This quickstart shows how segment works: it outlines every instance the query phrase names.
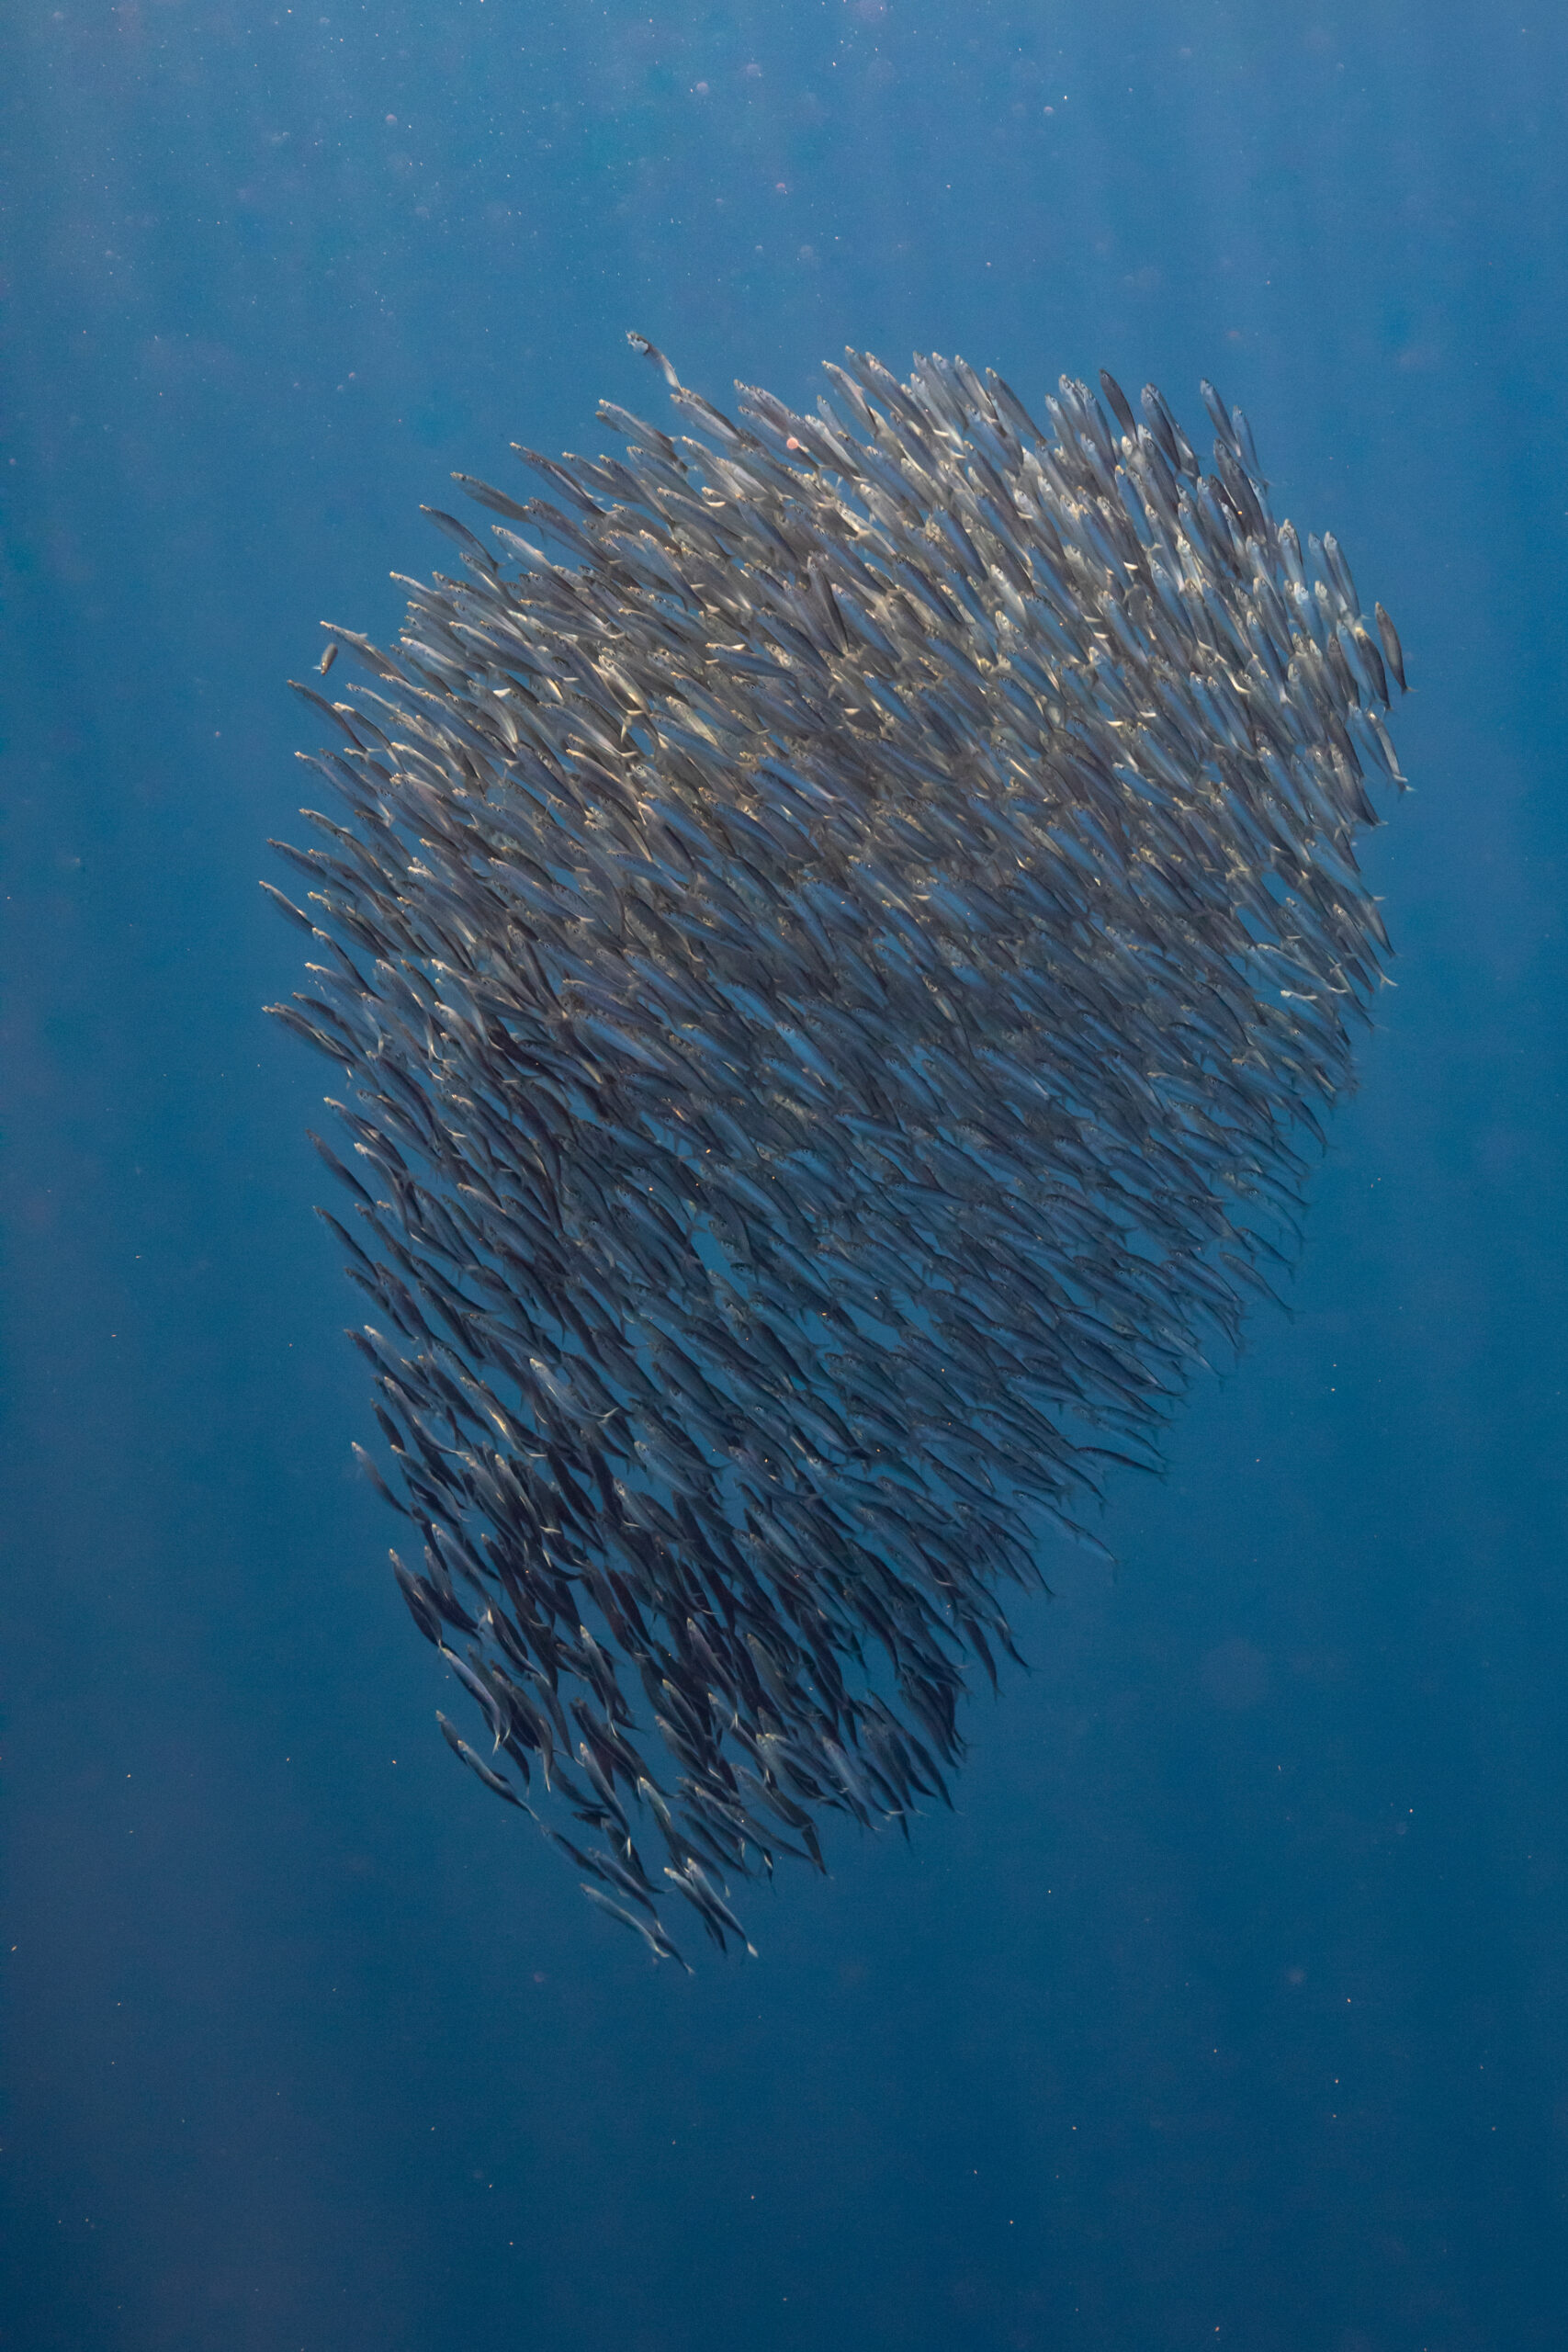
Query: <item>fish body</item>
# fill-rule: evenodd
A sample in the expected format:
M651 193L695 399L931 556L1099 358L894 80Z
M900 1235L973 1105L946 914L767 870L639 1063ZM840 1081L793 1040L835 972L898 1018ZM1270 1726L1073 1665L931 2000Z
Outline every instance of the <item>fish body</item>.
M442 1713L437 1710L437 1719L447 1743L464 1764L489 1789L520 1810L528 1811L528 1807L505 1778L491 1768L463 1740Z

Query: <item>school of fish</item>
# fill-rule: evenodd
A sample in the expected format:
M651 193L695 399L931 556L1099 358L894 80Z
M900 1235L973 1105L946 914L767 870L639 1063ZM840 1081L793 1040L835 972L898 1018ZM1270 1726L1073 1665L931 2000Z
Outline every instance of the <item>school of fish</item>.
M416 582L395 649L327 625L374 681L338 704L302 685L335 739L311 763L338 802L310 851L273 843L309 885L308 910L263 885L313 940L309 987L271 1012L342 1069L336 1144L312 1138L348 1197L332 1225L373 1317L357 1330L399 1492L361 1459L410 1532L391 1564L412 1615L473 1704L476 1744L438 1718L463 1765L563 1849L594 1903L671 1960L676 1895L719 1946L750 1949L739 1889L786 1853L821 1866L820 1815L898 1825L948 1793L967 1677L1016 1652L1002 1597L1038 1582L1044 1528L1082 1529L1110 1462L1155 1463L1161 1426L1206 1350L1235 1343L1245 1298L1291 1258L1302 1182L1390 944L1354 853L1379 789L1404 784L1383 718L1404 660L1387 613L1364 615L1343 552L1274 519L1247 422L1207 385L1211 471L1159 393L1063 380L1038 426L1000 378L931 355L904 381L852 351L809 416L743 386L733 420L680 384L664 355L631 337L670 387L672 435L605 403L624 457L525 458L549 495L518 498L459 475L491 537L431 509L461 569Z

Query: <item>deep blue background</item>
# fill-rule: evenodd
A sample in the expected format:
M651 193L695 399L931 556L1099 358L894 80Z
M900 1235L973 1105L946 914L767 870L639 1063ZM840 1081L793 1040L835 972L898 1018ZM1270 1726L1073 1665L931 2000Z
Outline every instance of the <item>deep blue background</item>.
M2 2344L8 2352L1512 2352L1568 2343L1564 1453L1564 560L1568 550L1568 17L1532 0L1366 0L1355 7L771 0L725 6L478 0L286 8L16 0L0 20L6 190L4 1075L8 1126ZM281 681L316 658L320 617L385 632L401 607L388 574L442 562L416 505L447 503L453 467L511 481L508 441L597 450L596 398L658 404L623 330L649 333L715 398L739 375L797 401L845 340L901 366L915 346L998 365L1032 402L1062 370L1157 379L1194 425L1200 373L1249 408L1283 512L1342 535L1362 589L1397 615L1417 689L1397 717L1414 792L1371 851L1401 959L1316 1191L1293 1319L1261 1316L1240 1369L1198 1393L1172 1439L1170 1479L1112 1496L1113 1577L1074 1558L1022 1630L1037 1670L976 1711L960 1806L901 1841L837 1838L830 1883L797 1876L756 1917L761 1964L657 1973L445 1752L432 1718L446 1692L384 1569L390 1521L349 1465L369 1412L306 1142L323 1073L258 1012L294 983L298 945L254 888L298 802L302 719Z

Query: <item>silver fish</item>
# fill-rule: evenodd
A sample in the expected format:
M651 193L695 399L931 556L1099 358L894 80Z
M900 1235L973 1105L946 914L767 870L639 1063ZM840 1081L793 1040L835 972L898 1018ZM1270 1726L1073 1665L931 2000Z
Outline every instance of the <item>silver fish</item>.
M1247 420L1206 385L1212 471L1159 392L1063 378L1035 419L1001 379L927 353L907 381L851 351L810 417L756 390L727 416L634 335L672 396L672 434L604 404L626 458L552 460L517 447L550 494L529 500L460 475L493 537L427 509L464 557L459 578L414 582L396 648L328 628L373 681L340 705L299 689L342 740L314 762L344 820L308 812L317 847L278 845L310 893L279 910L314 935L310 983L277 1017L351 1074L347 1158L317 1146L356 1212L336 1233L377 1317L357 1332L401 1493L361 1460L424 1539L424 1574L393 1564L406 1602L515 1764L601 1842L565 1849L633 1905L590 1896L671 1958L639 1838L663 1842L673 1883L718 1941L745 1935L728 1887L795 1853L821 1865L820 1815L902 1827L962 1758L966 1672L1019 1654L1000 1596L1037 1583L1041 1518L1079 1539L1110 1465L1156 1460L1161 1425L1292 1249L1299 1193L1390 946L1352 853L1381 787L1404 782L1382 714L1404 654L1382 606L1365 616L1339 543L1274 521ZM468 1769L519 1806L509 1781L443 1725Z

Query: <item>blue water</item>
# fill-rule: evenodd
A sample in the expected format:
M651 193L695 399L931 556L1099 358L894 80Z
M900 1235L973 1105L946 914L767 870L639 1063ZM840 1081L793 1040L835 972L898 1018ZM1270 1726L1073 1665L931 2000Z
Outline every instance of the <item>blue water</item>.
M1564 1544L1568 17L1451 0L1303 8L446 0L245 11L224 1L17 4L0 21L6 254L4 1055L7 1206L1 2341L6 2352L1522 2352L1568 2344L1568 1563ZM637 326L722 401L737 376L798 404L846 340L901 367L915 347L998 366L1032 403L1063 371L1155 377L1195 431L1207 373L1252 415L1278 507L1339 537L1402 628L1416 691L1395 715L1416 789L1371 846L1400 951L1316 1182L1292 1319L1262 1312L1244 1362L1198 1390L1171 1438L1169 1479L1112 1489L1113 1574L1085 1555L1021 1615L1032 1675L975 1706L958 1807L919 1825L913 1845L840 1833L750 1915L760 1963L656 1972L435 1735L449 1691L386 1572L385 1510L352 1470L363 1368L339 1336L356 1299L311 1214L321 1176L305 1137L326 1073L260 1015L297 981L299 938L271 917L265 836L299 830L293 751L315 741L282 680L317 658L321 619L396 629L392 571L447 568L419 503L448 504L452 469L522 481L506 446L606 447L600 396L653 409L660 390L623 339Z

